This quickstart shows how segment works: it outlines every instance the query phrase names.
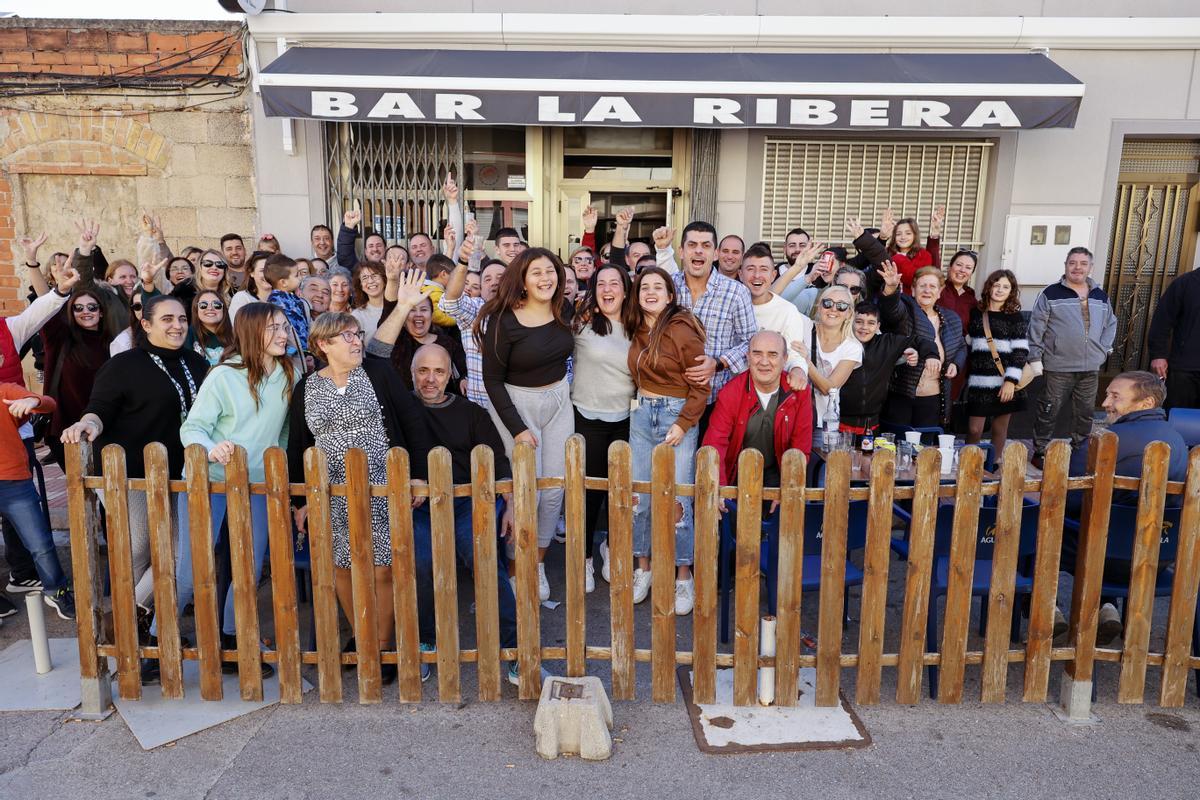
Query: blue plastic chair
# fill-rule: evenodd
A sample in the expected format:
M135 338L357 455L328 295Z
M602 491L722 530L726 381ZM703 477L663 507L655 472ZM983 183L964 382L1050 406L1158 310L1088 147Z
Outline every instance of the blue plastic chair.
M1200 409L1188 408L1172 408L1169 412L1168 421L1181 435L1188 447L1200 445Z
M934 652L938 650L937 600L948 592L950 555L953 531L953 504L942 503L938 510L933 551L934 559L927 627L927 652ZM994 497L987 497L980 509L977 529L976 548L971 590L972 597L986 598L989 593L992 575L992 557L994 549L994 531L997 520L997 510ZM1033 588L1033 578L1022 573L1020 567L1022 560L1031 558L1036 552L1039 511L1039 502L1025 498L1023 504L1017 556L1018 565L1014 590L1016 595L1030 595ZM937 698L938 667L931 664L928 668L930 698ZM987 605L986 600L981 600L980 633L985 631ZM1014 639L1019 634L1020 617L1014 612L1012 627Z
M721 612L721 642L728 642L730 596L732 592L732 564L736 550L736 502L727 501L728 511L722 516L720 524L719 573ZM804 555L801 574L801 592L817 591L820 587L822 534L824 506L822 502L810 501L805 506ZM766 538L760 549L760 568L767 580L769 613L775 614L777 604L779 528L778 514L763 520L763 528ZM849 509L847 539L847 555L865 546L868 511L868 502L863 500L850 502ZM862 570L847 559L845 577L846 603L848 607L848 588L862 584L864 577Z
M1105 560L1132 561L1136 530L1137 506L1113 503L1110 509L1110 519ZM1164 511L1162 534L1159 549L1159 569L1154 589L1154 597L1170 596L1173 588L1173 571L1160 569L1162 564L1175 561L1178 547L1178 536L1182 510L1180 507L1168 507ZM1110 602L1122 606L1129 593L1129 582L1105 582L1101 586L1101 602ZM1193 656L1200 656L1200 614L1196 615L1192 649ZM1079 519L1067 518L1064 522L1064 531L1073 531L1078 535L1081 525ZM1197 695L1200 696L1200 669L1196 669ZM1200 612L1200 599L1197 604Z

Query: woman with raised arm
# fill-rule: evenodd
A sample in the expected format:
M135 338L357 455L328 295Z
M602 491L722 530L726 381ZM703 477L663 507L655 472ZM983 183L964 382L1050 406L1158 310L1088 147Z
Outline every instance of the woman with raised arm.
M653 449L664 442L674 449L675 480L680 484L693 481L699 420L705 409L709 392L708 382L698 383L687 378L687 369L704 355L705 332L693 314L678 303L675 284L669 273L658 267L648 267L639 274L632 290L637 301L628 303L624 326L633 333L626 360L638 394L630 418L633 481L650 481ZM677 496L674 509L675 551L675 614L684 616L692 611L695 595L691 567L694 556L693 502L687 498ZM637 560L633 581L633 599L636 604L646 599L651 581L650 495L638 494L634 514L633 553Z
M632 336L626 325L626 305L632 295L632 284L626 268L606 263L593 273L573 324L575 343L573 360L574 378L571 388L575 430L583 436L585 444L585 470L587 475L602 478L608 476L608 449L614 441L629 441L630 403L636 392L628 362L628 354ZM592 592L595 586L593 559L596 527L606 492L590 489L586 494L585 517L586 551L585 574L585 592ZM607 543L602 543L600 549L603 561L602 578L609 580Z
M326 456L331 484L346 483L346 453L352 447L366 452L369 481L374 484L387 484L387 454L390 446L408 449L413 478L424 480L431 442L422 407L385 361L364 358L363 334L355 317L343 312L328 312L318 317L310 331L309 347L325 366L300 382L290 404L289 470L292 482L305 482L304 451L315 444ZM381 648L391 643L394 633L391 573L391 540L387 497L370 498L375 593L379 599L375 623ZM346 497L334 495L329 499L336 595L348 620L355 617L352 588L348 506ZM296 527L305 530L308 509L302 498L294 499ZM397 665L384 664L382 672L385 685L395 680ZM417 506L424 498L414 498Z
M914 217L906 217L893 221L891 208L886 210L882 230L886 231L890 227L891 233L887 240L888 258L896 264L900 272L903 286L907 290L911 290L916 271L927 266L936 266L940 269L941 262L940 251L940 237L945 215L945 208L941 206L932 211L929 232L924 249L920 245L920 229Z
M510 460L516 443L526 442L535 448L538 477L562 476L565 472L565 442L574 431L566 364L574 349L574 338L563 312L564 269L557 255L543 248L528 248L515 256L502 277L494 297L482 305L472 331L482 355L482 378L490 403L489 412L503 440ZM538 492L539 597L547 600L551 594L543 562L562 511L563 489L545 489Z
M124 448L128 478L146 478L143 451L146 445L158 441L166 446L170 479L183 474L183 445L180 438L180 427L194 403L209 366L204 358L185 346L188 332L186 309L176 297L157 295L147 300L138 324L142 332L133 348L110 358L99 370L86 408L78 421L62 432L61 442L95 441L98 450L111 443ZM133 562L134 596L139 609L139 628L143 635L148 632L149 610L153 597L153 575L150 569L150 546L146 491L130 489L128 493L129 524ZM172 503L172 526L174 522L174 507Z
M815 305L814 333L808 358L808 376L813 386L813 402L817 427L824 428L827 421L836 418L838 410L830 400L833 390L840 390L852 373L863 361L863 347L853 333L855 299L848 288L836 284L828 287L821 293Z
M366 351L370 356L389 360L403 383L410 392L414 388L411 367L414 354L423 344L440 344L451 356L451 377L446 390L453 394L464 395L467 376L466 357L459 340L433 325L433 303L431 297L422 291L426 276L419 270L410 270L400 276L397 286L397 301L394 308L385 316L373 337L367 342Z
M361 261L356 268L353 297L353 308L350 313L359 321L360 327L368 341L372 338L386 310L390 310L391 306L386 297L389 284L386 267L382 262L368 261Z
M210 370L178 434L182 445L200 444L208 453L208 476L213 483L226 481L226 468L237 446L244 447L250 483L262 482L265 477L264 459L267 448L274 446L286 447L288 439L288 409L296 377L292 360L286 355L291 332L282 311L267 303L252 302L244 306L233 326L237 350L228 352L220 364ZM187 495L182 494L178 504L177 609L182 610L191 602L194 588ZM256 585L260 577L268 543L266 496L251 493L249 503L252 527L253 576ZM220 641L223 649L236 649L234 589L231 585L224 599ZM220 536L226 514L227 496L216 492L210 497L211 531L215 542ZM143 661L143 679L157 680L158 664L156 658ZM237 663L225 662L221 667L225 673L237 673ZM263 675L273 674L273 668L263 663ZM150 634L157 635L157 618Z

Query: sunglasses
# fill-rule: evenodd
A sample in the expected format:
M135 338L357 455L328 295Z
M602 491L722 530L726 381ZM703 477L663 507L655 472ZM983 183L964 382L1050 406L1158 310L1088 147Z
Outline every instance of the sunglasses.
M336 335L347 343L352 344L356 341L360 343L365 342L365 332L359 330L357 331L345 330Z
M198 309L203 310L214 309L219 310L224 308L224 303L221 301L202 301L197 304Z
M827 309L831 309L835 308L841 312L847 311L850 307L850 304L844 301L836 301L826 298L821 301L822 308Z
M862 294L862 288L859 286L845 286L841 284L835 284L848 290L852 296L857 296Z
M132 311L137 312L141 312L144 306L140 303L133 303L130 307Z
M75 313L91 312L95 312L99 310L100 306L95 303L88 303L86 304L73 304L72 309Z
M227 263L223 261L203 260L201 262L202 267L212 268L213 267L218 267L223 270L227 268Z

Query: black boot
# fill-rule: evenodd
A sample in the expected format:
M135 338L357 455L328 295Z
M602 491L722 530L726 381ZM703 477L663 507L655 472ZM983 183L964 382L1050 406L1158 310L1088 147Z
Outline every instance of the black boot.
M140 663L140 679L143 684L148 685L154 685L159 683L160 679L160 670L159 659L155 658L143 658ZM156 636L147 634L145 646L156 647L158 642Z

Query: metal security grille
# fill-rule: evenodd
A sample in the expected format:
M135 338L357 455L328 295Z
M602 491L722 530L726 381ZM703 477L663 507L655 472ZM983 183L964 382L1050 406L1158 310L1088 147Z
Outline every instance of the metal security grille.
M331 122L325 124L325 149L329 210L335 228L345 211L361 208L366 227L382 234L387 241L405 240L417 231L435 234L438 225L447 216L441 188L448 171L462 179L462 128L448 126L347 122Z
M1166 286L1191 262L1194 253L1197 206L1197 182L1200 177L1200 140L1127 140L1123 147L1104 286L1118 316L1118 329L1113 351L1104 372L1111 376L1125 370L1146 368L1149 361L1146 345L1149 324L1158 300Z
M945 261L958 249L981 250L981 229L990 141L899 142L767 138L765 147L761 226L762 237L780 253L788 230L801 226L820 242L849 245L845 224L847 216L858 216L866 227L878 226L885 208L891 207L898 217L915 216L924 236L932 210L941 204L947 208L941 250Z

